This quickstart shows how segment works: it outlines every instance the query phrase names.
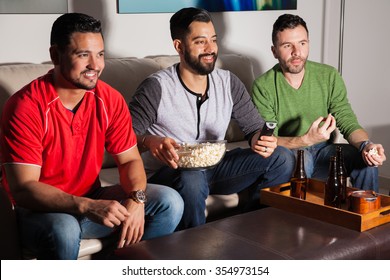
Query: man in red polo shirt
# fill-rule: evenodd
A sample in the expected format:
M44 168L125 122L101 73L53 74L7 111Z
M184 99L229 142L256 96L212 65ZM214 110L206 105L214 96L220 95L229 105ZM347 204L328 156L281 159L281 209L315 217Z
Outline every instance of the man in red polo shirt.
M168 187L146 184L146 178L143 164L136 145L136 137L133 131L131 119L127 105L120 93L99 79L100 75L104 68L104 44L100 21L78 12L61 15L52 26L50 55L55 68L24 87L9 99L3 111L1 126L2 165L4 174L3 183L15 205L19 221L23 246L40 258L47 259L77 259L80 241L84 238L99 238L107 236L120 227L118 248L146 239L168 234L174 231L181 217L183 209L183 201L175 191ZM114 156L118 166L120 177L120 186L102 188L99 179L105 149Z

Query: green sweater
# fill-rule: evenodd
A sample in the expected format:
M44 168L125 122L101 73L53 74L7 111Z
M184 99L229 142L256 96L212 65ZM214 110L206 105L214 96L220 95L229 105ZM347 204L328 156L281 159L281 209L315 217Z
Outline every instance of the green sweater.
M342 78L339 74L336 69L330 66L310 61L307 61L305 67L305 75L300 89L295 89L288 84L278 64L255 80L253 86L253 100L259 112L264 119L269 121L273 120L278 122L278 126L274 134L277 136L300 136L306 133L313 122L320 116L325 117L330 113L335 117L337 126L346 139L354 131L361 128L353 111L347 97L346 88Z

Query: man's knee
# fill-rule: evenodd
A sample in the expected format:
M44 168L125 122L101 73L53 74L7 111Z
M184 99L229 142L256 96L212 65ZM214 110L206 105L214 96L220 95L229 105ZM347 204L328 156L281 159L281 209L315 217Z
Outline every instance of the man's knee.
M48 234L53 236L53 239L57 242L62 244L65 246L78 246L80 242L81 238L81 230L80 225L77 219L71 215L65 214L60 214L59 212L59 217L54 222L50 223L50 227L48 227Z
M182 171L180 176L175 183L175 189L179 192L182 197L192 197L195 199L199 198L200 199L206 199L209 193L209 186L207 178L206 173L202 171Z
M22 240L25 247L31 250L32 253L37 255L38 258L49 259L73 259L77 258L79 248L81 239L81 230L77 219L72 215L64 213L41 213L25 212L28 214L23 217L21 222Z
M290 149L280 146L278 146L275 150L273 154L274 158L275 156L275 161L278 165L283 166L283 167L287 173L288 172L292 173L293 170L295 165L295 159L294 154Z
M181 217L183 212L184 207L184 203L182 198L178 192L172 188L166 187L164 192L162 193L161 198L163 205L165 205L168 210L172 213L172 215L176 216L176 215Z
M150 204L151 209L152 213L159 210L168 211L173 215L177 215L176 214L181 216L184 208L184 203L182 198L178 192L170 187L165 186L161 185L152 184L148 184L146 194L147 192L147 198Z

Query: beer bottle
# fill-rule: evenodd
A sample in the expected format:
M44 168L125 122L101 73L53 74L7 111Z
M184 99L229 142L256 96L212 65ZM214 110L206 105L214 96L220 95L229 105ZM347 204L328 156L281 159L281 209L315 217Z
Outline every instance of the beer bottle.
M340 182L340 191L339 195L340 197L341 203L345 203L346 199L347 178L348 177L346 169L344 163L344 159L343 154L342 147L338 145L336 148L336 156L338 177Z
M290 189L290 195L294 197L302 199L306 199L306 194L308 183L308 182L304 167L304 150L298 150L297 153L297 159L294 173L290 181L291 186Z
M329 172L327 180L325 184L324 197L324 205L340 208L341 206L340 198L339 194L340 182L338 177L337 166L337 160L336 156L331 156L330 159Z

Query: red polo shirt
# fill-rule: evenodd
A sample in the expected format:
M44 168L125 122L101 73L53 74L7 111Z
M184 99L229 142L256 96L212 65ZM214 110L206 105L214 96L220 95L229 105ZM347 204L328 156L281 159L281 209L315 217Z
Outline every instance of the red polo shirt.
M120 93L102 81L98 81L96 88L86 92L78 110L74 113L65 108L61 102L53 86L52 77L52 71L35 80L10 97L4 108L1 123L1 150L2 164L29 164L41 167L40 181L58 188L70 194L82 196L101 185L98 176L101 169L105 149L112 154L119 154L133 148L136 144L136 137L131 124L131 119L127 104ZM3 175L3 183L8 190L8 185Z

